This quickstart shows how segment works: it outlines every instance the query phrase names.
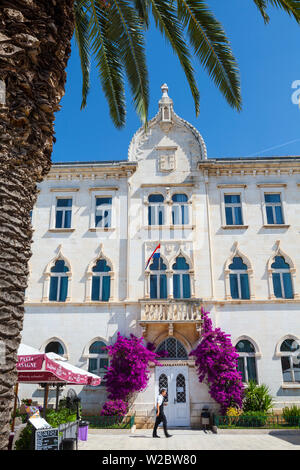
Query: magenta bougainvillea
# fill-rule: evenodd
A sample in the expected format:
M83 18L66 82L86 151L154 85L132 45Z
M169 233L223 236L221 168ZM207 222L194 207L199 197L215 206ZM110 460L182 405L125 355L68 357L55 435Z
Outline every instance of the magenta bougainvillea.
M128 410L128 402L127 404L124 400L118 399L116 400L110 400L106 401L102 408L101 413L102 416L125 416Z
M241 375L237 370L238 355L230 340L230 336L226 334L219 328L213 328L211 319L209 317L209 313L202 310L203 322L203 336L201 341L197 347L189 355L195 357L195 362L200 382L206 381L209 387L209 392L211 396L216 402L220 404L220 412L225 415L227 409L232 406L242 407L243 387Z
M130 398L133 393L139 392L145 389L147 385L149 377L149 363L152 362L156 365L160 365L158 361L158 356L155 352L144 345L144 339L136 337L132 334L127 338L118 333L117 340L113 345L107 347L110 358L110 364L105 375L106 386L108 393L108 399L111 401L122 401L127 405ZM111 402L109 406L107 401L103 408L113 407ZM120 415L122 410L120 408Z

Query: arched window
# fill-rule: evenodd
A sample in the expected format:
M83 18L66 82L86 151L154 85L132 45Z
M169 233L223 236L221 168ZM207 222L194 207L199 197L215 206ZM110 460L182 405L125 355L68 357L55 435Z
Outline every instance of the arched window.
M255 349L252 343L248 340L243 339L238 342L235 348L239 354L238 363L238 370L242 375L242 382L248 382L249 380L253 380L257 383L257 371L256 366Z
M66 301L68 290L68 277L66 273L70 270L66 265L64 260L59 259L51 269L50 274L50 281L49 300L52 301L62 302Z
M286 263L284 257L280 256L275 256L275 261L271 264L274 294L276 298L283 298L290 299L294 297L293 291L292 280L290 270L290 265Z
M110 297L110 274L108 274L111 270L107 263L105 259L99 259L96 263L92 270L92 288L91 301L108 301Z
M150 273L150 298L155 299L167 299L167 277L165 272L166 270L166 266L163 262L162 258L160 257L158 258L153 258L153 262L150 266L151 275Z
M175 271L173 275L173 295L175 299L182 299L191 297L191 293L190 276L189 271L190 267L186 260L183 256L178 256L175 263L174 263L172 268Z
M231 295L232 299L249 299L250 297L249 281L248 272L245 272L248 268L246 264L244 264L242 258L238 257L234 257L232 262L229 266L230 274L229 273L230 287Z
M187 359L188 357L187 353L185 348L180 341L173 337L168 337L159 345L156 351L157 353L161 353L167 350L168 354L166 357L168 359Z
M148 225L163 225L164 223L164 198L162 194L151 194L153 195L149 195L148 200L149 203L148 208Z
M186 194L174 194L172 197L173 204L172 207L172 221L173 225L186 225L189 223L188 202L188 198Z
M176 378L176 402L179 403L185 403L186 401L186 387L185 378L182 374L178 374Z
M107 350L106 345L103 341L96 341L91 344L89 348L88 359L88 371L94 374L102 377L105 375L109 362Z
M280 348L281 361L283 377L283 382L300 382L300 351L299 342L291 338L288 338L283 341Z
M168 379L166 375L165 374L161 374L159 377L159 393L161 393L162 389L166 389L167 395L166 393L165 401L168 401Z
M66 353L65 352L64 348L60 342L56 341L52 341L46 345L45 349L45 353L53 352L54 353L62 356Z

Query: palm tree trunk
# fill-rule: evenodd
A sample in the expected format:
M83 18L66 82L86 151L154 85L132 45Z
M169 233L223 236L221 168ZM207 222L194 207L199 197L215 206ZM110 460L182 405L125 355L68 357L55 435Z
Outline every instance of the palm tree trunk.
M27 286L28 262L31 255L32 232L30 214L37 197L36 183L41 181L50 169L52 147L54 140L54 112L59 109L59 103L64 93L66 74L65 70L71 49L70 44L74 28L73 7L74 0L1 0L0 13L0 90L6 88L5 103L0 104L0 449L7 449L9 428L15 385L17 377L16 369L17 351L20 343L24 312L24 292Z

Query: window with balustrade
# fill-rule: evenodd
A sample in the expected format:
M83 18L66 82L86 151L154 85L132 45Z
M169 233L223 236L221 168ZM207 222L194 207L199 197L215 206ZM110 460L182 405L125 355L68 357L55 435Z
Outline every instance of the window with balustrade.
M183 256L178 256L175 262L172 267L173 271L173 297L176 299L186 299L191 297L191 285L190 272L189 274L190 267L186 260Z
M150 266L150 299L167 299L167 282L166 269L167 269L166 265L161 257L157 258L153 258L153 262Z

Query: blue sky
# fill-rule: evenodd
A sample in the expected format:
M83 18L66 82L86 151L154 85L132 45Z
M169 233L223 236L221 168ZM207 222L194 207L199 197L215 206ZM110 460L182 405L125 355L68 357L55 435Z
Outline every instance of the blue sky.
M147 58L150 80L150 106L149 119L156 114L161 93L160 87L165 81L169 87L169 95L173 99L175 112L193 124L201 133L206 143L209 158L222 157L237 157L279 155L300 155L300 108L292 102L292 83L300 78L300 28L293 19L283 12L272 8L269 12L271 20L269 25L265 25L252 0L207 0L217 17L222 23L231 42L232 48L240 68L242 88L243 108L242 113L232 110L199 63L195 60L194 65L201 96L200 116L196 119L193 100L177 58L158 31L153 26L147 34ZM114 127L110 119L108 109L96 71L92 71L91 89L86 110L80 111L81 93L81 73L77 48L73 42L72 53L67 70L66 93L61 103L63 109L56 114L55 128L57 141L54 146L53 161L127 160L128 146L133 135L141 125L131 103L131 96L127 92L127 122L125 128L119 130Z

